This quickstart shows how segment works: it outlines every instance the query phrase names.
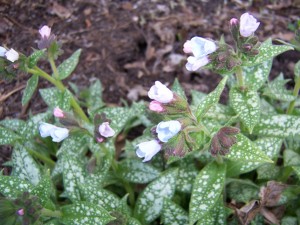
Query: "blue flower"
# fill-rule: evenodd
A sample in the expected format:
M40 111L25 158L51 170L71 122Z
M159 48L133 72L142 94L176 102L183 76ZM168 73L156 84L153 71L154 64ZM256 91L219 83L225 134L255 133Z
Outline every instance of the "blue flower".
M181 125L179 121L175 120L170 120L172 121L161 122L157 125L156 130L158 137L158 139L162 142L168 142L168 140L177 134L181 129Z

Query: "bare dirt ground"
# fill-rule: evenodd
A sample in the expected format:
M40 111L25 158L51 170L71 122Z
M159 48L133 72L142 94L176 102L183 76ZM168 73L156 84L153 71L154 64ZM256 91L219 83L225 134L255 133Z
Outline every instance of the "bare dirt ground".
M281 0L258 1L223 0L210 1L200 0L189 1L181 0L136 0L132 1L112 0L76 0L72 1L60 0L0 0L0 44L28 55L37 47L36 41L39 37L38 30L43 24L51 27L53 32L63 44L64 54L59 58L60 62L79 48L83 50L78 67L73 75L63 82L67 85L69 81L75 83L81 88L87 87L95 78L100 79L104 89L103 98L106 103L121 105L123 100L130 102L145 98L148 90L156 79L170 85L177 77L188 94L191 89L206 92L211 91L222 77L205 70L194 73L187 72L184 67L186 57L182 50L183 43L195 35L218 40L223 33L225 38L230 43L229 20L233 17L238 17L246 11L254 15L261 23L257 33L261 41L269 37L290 41L294 36L293 30L296 26L300 13L300 0ZM11 118L27 119L29 113L38 113L47 110L37 91L29 104L22 107L21 102L21 96L30 75L22 74L10 82L0 79L0 119ZM300 58L299 52L290 51L279 56L273 61L272 78L282 72L287 77L293 77L293 66ZM11 151L9 147L0 147L0 165L9 159ZM39 88L49 87L45 80L39 83ZM225 91L222 101L227 101ZM44 68L50 70L45 63Z

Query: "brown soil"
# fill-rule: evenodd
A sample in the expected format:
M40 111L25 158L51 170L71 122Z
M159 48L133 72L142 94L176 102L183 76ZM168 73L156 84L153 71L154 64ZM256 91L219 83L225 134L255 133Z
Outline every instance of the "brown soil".
M38 30L42 25L49 25L63 44L64 54L59 58L60 62L78 48L83 49L79 64L74 74L63 82L67 85L69 81L75 83L81 88L87 87L95 78L101 79L104 89L103 97L105 102L121 105L122 100L131 101L146 98L147 91L156 79L170 85L177 77L187 92L192 89L205 92L211 91L217 84L221 77L206 70L195 73L189 73L184 69L185 57L182 51L182 44L195 35L215 39L219 39L223 33L226 40L230 41L230 35L228 21L233 17L238 17L246 11L251 12L261 23L257 33L262 41L269 37L290 41L294 36L294 32L289 29L293 27L299 19L300 11L300 1L285 0L271 1L256 0L251 5L251 1L225 0L214 1L156 0L113 1L101 0L78 0L74 1L56 0L38 0L32 1L12 0L0 0L0 43L28 55L32 52L32 47L37 48ZM38 113L46 110L46 106L41 99L37 91L28 105L21 107L21 100L22 92L30 75L22 74L11 83L0 79L0 119L11 118L19 118L26 119L29 113ZM300 57L299 53L290 51L276 58L273 64L272 77L283 71L286 77L293 77L293 66ZM0 165L9 158L9 148L0 147ZM39 88L49 87L45 80L39 83ZM226 102L226 91L222 99ZM44 68L50 70L45 63Z

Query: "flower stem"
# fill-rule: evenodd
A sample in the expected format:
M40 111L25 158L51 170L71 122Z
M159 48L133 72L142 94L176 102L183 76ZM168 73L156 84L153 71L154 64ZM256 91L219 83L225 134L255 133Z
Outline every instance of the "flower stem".
M295 86L293 92L293 96L297 97L299 92L300 86L300 77L297 77L296 80ZM292 103L291 101L287 110L287 114L292 114L295 104L296 100L296 99L292 101Z
M55 79L58 80L59 78L59 74L57 70L57 68L55 64L54 60L52 56L48 55L48 59L52 69Z
M36 66L32 69L27 69L27 72L40 76L47 80L55 86L61 91L63 92L67 89L66 88L60 80L57 80L44 71L39 68L39 67ZM70 103L74 110L81 119L86 122L90 122L89 119L84 112L78 103L75 99L73 95L70 100Z
M237 82L239 87L243 87L244 85L244 81L242 67L240 66L236 68L236 74Z
M49 158L47 157L46 157L38 152L34 151L30 149L27 149L28 151L31 155L36 157L42 161L47 164L52 168L55 166L55 162Z
M41 210L41 215L47 217L54 217L58 218L62 217L62 213L59 211L58 210L54 211L44 208Z

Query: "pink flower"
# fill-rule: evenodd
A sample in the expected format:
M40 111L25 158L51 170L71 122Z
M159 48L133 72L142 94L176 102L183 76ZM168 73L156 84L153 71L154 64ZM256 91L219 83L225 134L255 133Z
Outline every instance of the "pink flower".
M159 113L164 111L165 110L163 106L162 107L162 103L159 102L154 100L155 101L151 101L149 105L149 109L152 111L157 112Z
M155 85L152 86L148 92L148 94L149 98L155 100L160 103L168 103L172 101L173 99L173 92L159 81L157 81L156 80Z
M233 17L230 21L230 25L233 26L238 24L239 23L238 19L234 18Z
M24 209L19 209L17 212L17 213L19 216L23 216L24 214Z
M102 136L107 138L110 137L114 136L115 135L115 131L110 127L109 122L103 122L99 127L99 132ZM102 142L101 140L100 142Z
M53 115L58 118L64 118L65 117L64 113L59 107L55 107L54 112L53 110Z
M249 36L253 35L253 34L257 29L260 24L260 22L257 22L257 21L253 16L248 13L245 13L241 15L240 20L240 32L241 36L245 37L249 37Z
M39 31L40 34L42 38L49 38L51 33L51 28L45 25L45 26L42 27Z
M5 55L7 59L8 60L12 62L14 62L19 59L19 55L18 52L11 48L10 50L5 53Z

